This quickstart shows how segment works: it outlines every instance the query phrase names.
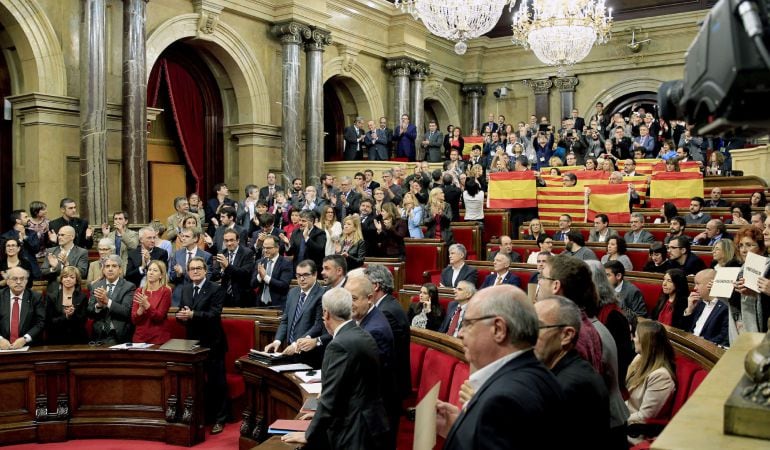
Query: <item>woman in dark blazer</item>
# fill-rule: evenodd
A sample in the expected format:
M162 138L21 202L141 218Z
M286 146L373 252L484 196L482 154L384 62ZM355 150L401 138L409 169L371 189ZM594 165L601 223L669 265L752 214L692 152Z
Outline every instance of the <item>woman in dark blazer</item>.
M408 225L406 221L401 218L394 204L388 203L383 206L382 213L382 222L375 222L377 230L379 245L379 254L383 257L404 259L405 255L404 239L409 236Z
M342 233L340 239L335 245L335 253L344 256L346 261L348 271L362 266L367 253L367 243L363 240L360 220L355 216L348 216L343 219L343 224Z
M67 266L62 269L57 283L52 283L52 289L48 289L46 301L46 324L47 341L49 345L66 345L85 344L89 341L86 328L88 297L81 289L80 271L74 266Z
M14 238L2 241L2 246L0 254L0 288L7 287L6 275L9 269L16 267L20 267L26 270L29 275L26 288L31 290L34 280L39 278L39 269L35 270L30 261L22 254L22 242Z
M439 227L441 239L448 245L454 244L454 240L450 225L452 214L450 205L444 201L444 193L442 189L437 187L432 189L429 196L429 202L424 213L424 224L427 229L424 237L432 239L437 238L437 227Z
M439 301L438 288L432 283L426 283L421 287L418 302L411 303L409 308L408 315L409 323L414 327L428 329L434 331L438 331L441 326L444 319L444 314L440 306Z

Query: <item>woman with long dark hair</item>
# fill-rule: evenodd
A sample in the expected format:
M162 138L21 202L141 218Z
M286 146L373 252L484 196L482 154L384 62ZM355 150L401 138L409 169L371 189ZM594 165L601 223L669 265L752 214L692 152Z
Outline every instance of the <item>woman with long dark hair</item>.
M680 269L669 269L664 275L662 286L662 291L657 304L652 314L652 318L664 324L678 328L684 329L684 325L683 314L688 304L689 288L685 273Z
M408 312L408 316L411 326L418 328L423 328L435 331L438 331L444 319L444 315L439 303L439 299L438 288L432 283L426 283L420 288L419 301L411 304Z

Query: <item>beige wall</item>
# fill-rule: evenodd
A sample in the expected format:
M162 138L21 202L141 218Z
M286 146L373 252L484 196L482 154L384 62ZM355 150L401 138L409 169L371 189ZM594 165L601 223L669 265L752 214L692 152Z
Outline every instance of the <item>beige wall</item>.
M281 80L281 45L269 32L271 24L293 18L331 31L333 43L324 54L324 80L336 77L346 89L343 98L348 123L356 114L372 119L384 114L393 121L393 81L384 61L404 55L431 64L431 73L425 83L425 93L444 119L467 130L468 110L460 88L465 83L486 82L488 95L482 99L482 118L488 112L505 115L509 121L525 120L534 108L534 95L521 81L552 76L555 70L541 66L530 52L512 46L508 37L472 41L466 56L455 55L452 44L428 34L422 24L399 12L386 0L204 0L153 0L147 3L148 67L168 45L181 38L200 51L220 85L225 113L225 181L238 189L250 182L263 183L268 169L280 172ZM24 207L35 198L55 206L63 192L77 192L68 159L77 158L79 150L79 0L0 0L0 40L12 72L14 119L14 206ZM703 12L616 23L610 44L594 49L587 59L570 70L580 81L574 100L583 113L597 100L607 101L639 89L653 89L660 81L682 77L684 52L695 34ZM110 106L108 146L111 173L119 173L122 36L122 0L107 0L107 93ZM644 29L636 38L653 40L636 55L626 48L632 26ZM110 210L118 208L119 183L109 183ZM491 93L504 84L512 89L507 99L498 102ZM198 25L202 17L215 17L213 34L204 32ZM551 94L552 121L558 116L560 98L556 89ZM305 88L300 101L304 106Z

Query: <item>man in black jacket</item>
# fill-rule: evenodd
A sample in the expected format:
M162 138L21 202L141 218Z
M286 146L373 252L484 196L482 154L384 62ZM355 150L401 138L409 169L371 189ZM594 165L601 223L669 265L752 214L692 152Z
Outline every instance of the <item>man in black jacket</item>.
M300 214L300 225L291 235L289 248L286 253L287 256L293 256L296 270L296 264L306 259L311 259L319 268L322 264L322 261L325 255L326 237L326 233L315 225L316 216L314 212L309 210L303 210Z
M144 227L138 231L140 244L137 248L130 251L128 255L128 259L125 278L139 288L146 274L146 268L152 260L157 260L161 261L168 266L168 253L159 247L156 247L157 233L152 227Z
M74 242L76 246L88 249L93 248L93 229L90 228L87 220L77 217L77 207L75 201L70 198L63 198L60 202L61 217L51 221L49 225L49 238L48 247L55 247L57 244L57 234L60 228L64 226L70 226L74 228L76 233Z
M212 281L220 282L226 293L225 300L225 306L254 307L255 303L254 293L251 287L251 279L255 266L255 259L253 251L239 243L239 233L231 228L223 233L223 248L221 253L216 255L212 268Z

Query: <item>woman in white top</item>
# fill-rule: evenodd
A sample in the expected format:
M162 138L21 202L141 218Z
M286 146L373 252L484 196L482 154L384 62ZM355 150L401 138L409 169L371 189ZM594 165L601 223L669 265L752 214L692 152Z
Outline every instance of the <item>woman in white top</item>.
M547 252L552 254L553 243L553 239L545 233L540 233L536 241L540 250L531 252L527 260L527 264L537 264L537 255L542 252Z
M322 208L322 214L319 226L322 230L326 232L326 239L325 256L331 255L335 253L335 244L339 242L342 231L342 226L340 222L336 220L336 214L334 210L331 206L327 205Z
M483 222L484 218L484 193L475 178L468 178L465 185L465 189L463 192L463 201L465 208L465 212L464 221L472 221Z
M607 241L607 252L601 259L602 265L608 261L617 261L623 264L626 271L630 271L634 270L632 262L626 253L627 249L626 241L622 238L615 236L611 236Z

